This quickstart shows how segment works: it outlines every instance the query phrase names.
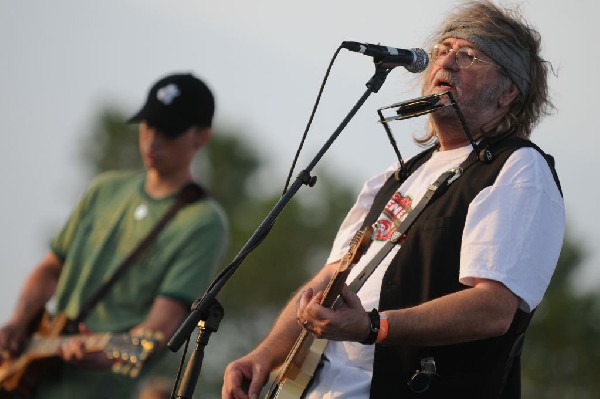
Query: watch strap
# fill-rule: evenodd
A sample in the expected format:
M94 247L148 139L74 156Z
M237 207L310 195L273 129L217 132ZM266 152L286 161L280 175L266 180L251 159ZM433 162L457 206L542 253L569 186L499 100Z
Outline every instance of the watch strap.
M376 342L377 338L380 328L380 316L378 310L374 309L368 313L370 320L370 327L369 334L365 340L361 341L361 344L368 345L372 345Z

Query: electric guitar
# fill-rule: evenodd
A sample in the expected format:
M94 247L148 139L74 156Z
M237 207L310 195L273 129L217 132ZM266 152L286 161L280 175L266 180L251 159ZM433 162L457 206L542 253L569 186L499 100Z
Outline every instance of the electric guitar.
M303 328L285 361L273 381L270 388L265 397L267 399L297 399L301 397L312 379L328 341L324 339L316 339ZM371 226L357 232L353 238L349 249L342 259L335 273L329 281L320 304L325 307L334 308L337 304L336 300L340 294L347 277L352 267L366 251L371 242L373 231Z
M3 355L0 365L0 399L6 399L15 397L24 398L29 397L33 388L43 374L51 368L57 366L60 361L59 348L70 340L77 339L83 341L86 353L99 352L105 352L107 357L114 360L113 372L129 376L133 378L137 377L146 359L154 350L161 337L151 333L139 335L102 333L98 334L89 334L61 335L69 320L62 314L58 315L52 319L45 313L37 330L31 337L20 356L16 358L10 358Z

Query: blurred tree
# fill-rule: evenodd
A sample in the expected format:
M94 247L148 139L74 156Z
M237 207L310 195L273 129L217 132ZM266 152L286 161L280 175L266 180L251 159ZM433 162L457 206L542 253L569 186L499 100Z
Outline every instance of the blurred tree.
M84 145L82 154L84 165L89 168L92 175L108 170L139 169L143 167L138 148L138 144L137 126L124 123L125 119L124 114L118 110L110 107L101 109L93 123L91 135Z
M582 248L566 237L556 270L543 301L536 311L526 337L523 355L523 397L534 399L566 399L570 398L585 399L599 398L600 389L600 340L600 296L597 291L584 293L579 293L573 282L573 278L581 263L583 253Z

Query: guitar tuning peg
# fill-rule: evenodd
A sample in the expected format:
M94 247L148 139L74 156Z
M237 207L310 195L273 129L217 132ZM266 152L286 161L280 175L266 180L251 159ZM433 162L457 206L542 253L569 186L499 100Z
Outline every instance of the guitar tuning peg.
M119 362L114 362L111 368L111 369L113 373L120 374L123 364Z
M153 351L155 345L154 341L148 340L149 339L145 339L141 341L141 345L143 349L145 352L149 352Z
M139 336L135 335L137 336L131 336L131 343L135 346L136 346L140 345L140 341L141 341L139 337Z
M132 378L137 378L140 372L140 368L138 367L134 367L130 370L129 375Z
M130 370L131 372L132 366L129 364L123 364L119 371L119 374L126 376L130 375Z
M145 328L139 331L137 335L141 338L143 339L144 338L148 339L152 337L153 333L153 332L151 329Z
M160 332L145 329L136 331L134 335L128 334L113 335L110 339L110 344L105 350L107 358L113 361L112 371L118 374L124 375L128 375L133 378L137 377L146 359L153 353L157 346L157 339L163 339L164 335Z

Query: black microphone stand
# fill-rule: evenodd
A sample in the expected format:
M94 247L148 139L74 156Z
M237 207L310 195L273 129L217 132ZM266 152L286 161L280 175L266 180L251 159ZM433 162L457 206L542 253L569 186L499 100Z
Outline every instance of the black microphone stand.
M248 254L265 238L276 219L303 184L313 187L316 182L316 177L311 176L310 172L316 165L371 94L379 91L389 73L395 65L391 66L380 60L375 61L375 73L367 83L367 89L355 105L305 169L300 172L296 179L284 193L277 203L231 263L213 282L203 296L193 303L190 313L167 344L171 351L176 352L191 335L197 325L200 329L195 348L189 359L177 393L177 399L191 399L202 365L204 354L204 349L208 343L211 333L217 331L224 312L222 305L217 301L216 296L234 273Z

